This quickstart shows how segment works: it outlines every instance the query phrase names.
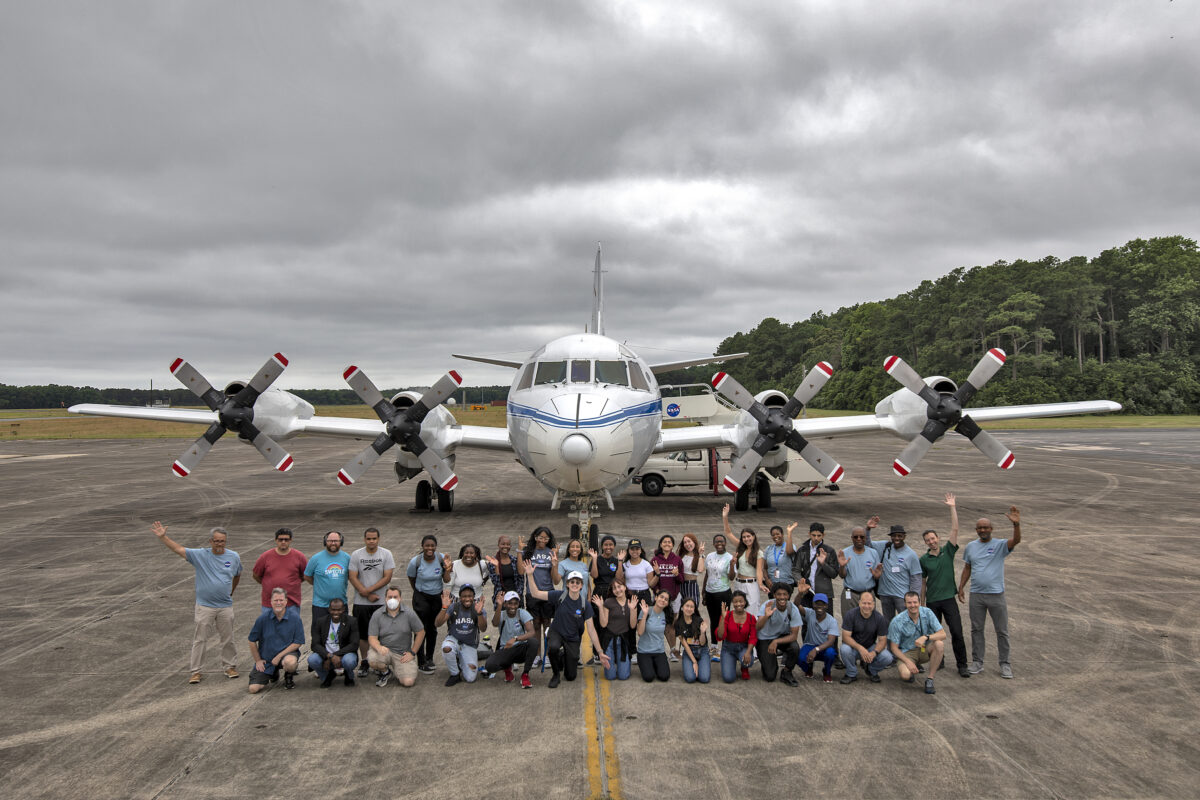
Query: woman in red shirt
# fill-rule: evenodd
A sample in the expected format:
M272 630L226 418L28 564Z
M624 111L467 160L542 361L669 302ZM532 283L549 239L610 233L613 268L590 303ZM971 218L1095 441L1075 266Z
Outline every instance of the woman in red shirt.
M721 620L717 633L722 642L721 659L721 670L722 680L726 683L732 683L738 678L737 669L740 660L740 676L742 680L749 680L749 667L752 662L752 653L757 642L755 617L747 612L747 595L740 590L732 592L732 610L721 604Z

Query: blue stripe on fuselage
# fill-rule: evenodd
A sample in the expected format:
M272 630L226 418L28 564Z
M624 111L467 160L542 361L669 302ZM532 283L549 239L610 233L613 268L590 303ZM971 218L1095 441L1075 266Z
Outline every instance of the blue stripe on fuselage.
M575 428L606 427L628 419L661 414L661 399L656 399L651 402L623 409L598 417L576 421L576 420L555 415L524 406L509 401L507 410L510 415L532 419L549 426Z

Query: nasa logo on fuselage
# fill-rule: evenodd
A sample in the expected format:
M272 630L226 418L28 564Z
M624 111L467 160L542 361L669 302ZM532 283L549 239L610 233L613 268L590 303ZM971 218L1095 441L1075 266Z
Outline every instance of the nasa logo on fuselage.
M666 410L669 417L675 417L679 415L681 410L679 405L675 403L672 403L667 406Z

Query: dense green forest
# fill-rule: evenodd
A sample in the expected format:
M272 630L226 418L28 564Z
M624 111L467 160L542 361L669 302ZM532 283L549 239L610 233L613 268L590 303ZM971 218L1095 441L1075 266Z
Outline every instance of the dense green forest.
M904 295L814 315L789 325L768 317L750 331L729 336L716 352L750 352L749 357L729 364L730 372L753 391L774 387L790 392L817 360L829 361L837 372L813 403L814 407L866 410L899 387L881 368L886 356L900 355L924 375L940 374L962 381L987 348L999 345L1009 354L1009 362L974 401L977 406L1092 399L1116 399L1129 413L1154 414L1196 413L1200 408L1200 257L1195 240L1174 236L1129 242L1091 258L1024 260L957 269L935 281L925 281ZM79 388L53 385L17 387L0 384L0 408L51 408L82 402L146 405L152 399L149 390ZM346 405L360 402L350 389L291 390L316 405ZM660 383L706 382L714 368L700 367L660 376ZM504 399L508 387L469 388L470 403ZM154 392L154 399L195 406L197 399L183 388Z

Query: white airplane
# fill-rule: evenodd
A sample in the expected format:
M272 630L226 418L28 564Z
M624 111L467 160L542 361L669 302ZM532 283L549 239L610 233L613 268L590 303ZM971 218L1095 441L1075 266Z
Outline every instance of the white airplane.
M417 507L430 508L435 494L439 511L451 511L458 479L453 470L460 448L510 451L552 495L551 510L569 502L573 536L593 529L602 504L613 510L613 497L628 488L636 472L651 454L714 447L732 447L735 461L723 483L741 508L765 476L787 470L785 447L795 450L832 484L843 478L843 467L807 439L884 431L909 442L892 466L898 476L909 474L932 445L953 427L1003 470L1013 467L1014 454L978 426L978 422L1118 411L1121 405L1107 400L983 408L964 415L964 406L1005 363L1004 351L990 349L961 386L943 376L921 377L899 357L889 357L883 366L904 387L881 400L873 414L796 420L796 416L830 378L834 370L824 361L812 369L791 397L772 389L752 395L725 371L714 375L713 387L741 410L735 423L664 429L656 374L684 367L740 359L746 352L650 365L626 346L604 335L602 275L598 248L594 271L594 306L587 332L553 339L520 362L457 354L453 357L509 367L517 370L507 400L507 429L459 424L444 404L463 381L453 369L423 394L405 390L386 400L361 368L350 365L342 375L379 420L317 416L312 405L287 391L270 388L289 362L277 352L248 383L233 382L220 392L181 357L172 363L170 371L208 406L209 411L82 404L69 408L70 413L207 424L210 428L171 466L176 475L188 476L223 433L233 431L256 448L276 470L288 472L294 461L278 442L304 433L374 440L336 474L341 483L352 486L388 449L396 448L395 471L400 483L426 472L432 480L417 483Z

